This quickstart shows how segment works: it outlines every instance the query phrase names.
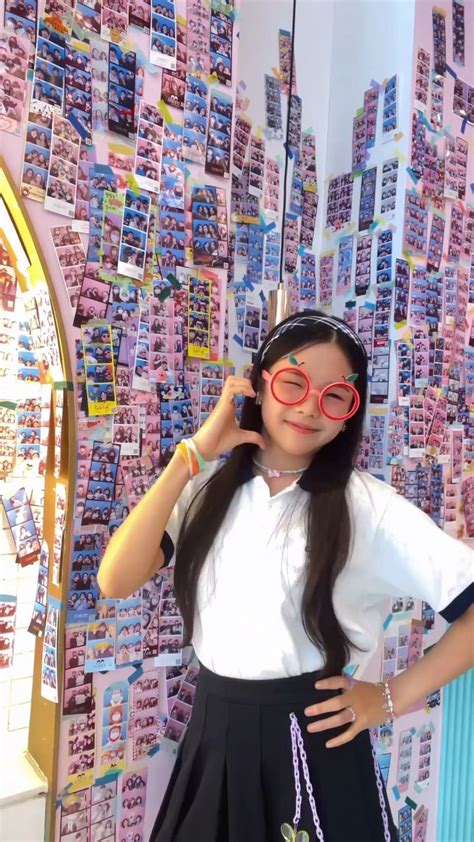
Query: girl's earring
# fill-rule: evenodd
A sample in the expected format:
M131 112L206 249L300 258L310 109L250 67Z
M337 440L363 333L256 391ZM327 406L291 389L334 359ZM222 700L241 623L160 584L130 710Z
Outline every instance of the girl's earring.
M346 431L347 427L346 423L344 423L342 427L342 432Z
M255 404L258 405L262 405L262 396L260 392L261 391L257 391L255 400Z

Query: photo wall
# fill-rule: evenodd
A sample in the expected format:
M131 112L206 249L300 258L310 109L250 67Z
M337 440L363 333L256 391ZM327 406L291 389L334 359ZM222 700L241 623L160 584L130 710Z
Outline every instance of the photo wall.
M359 466L390 483L453 535L474 542L472 471L473 408L474 214L472 8L461 3L405 4L400 16L396 3L298 2L292 33L293 4L244 1L237 5L204 0L112 0L80 2L7 0L1 16L0 63L4 91L0 105L1 151L44 254L66 330L73 373L52 376L75 401L75 452L69 462L74 493L57 501L74 523L61 564L37 565L50 594L39 692L61 714L50 813L50 832L61 842L146 842L191 714L197 675L192 649L182 649L182 625L173 591L172 568L157 575L126 600L104 600L97 586L97 572L107 541L159 475L181 438L192 435L216 405L227 375L245 373L268 329L269 293L283 278L292 310L319 307L343 316L364 340L371 362L370 400ZM435 839L442 693L436 691L390 729L377 730L378 755L402 842ZM371 662L348 670L371 681L405 669L435 643L446 625L428 604L394 594L377 653ZM18 445L0 481L17 494ZM2 308L17 271L10 256L3 257ZM11 439L22 444L23 427L12 417ZM18 331L11 341L14 356L24 340ZM38 339L26 330L33 357ZM290 90L292 40L296 54ZM36 389L46 380L40 369Z
M70 379L70 361L64 353L65 337L54 288L50 282L38 243L18 202L17 193L4 164L0 162L1 313L0 390L0 555L1 559L0 640L0 738L5 758L18 757L29 746L32 751L38 735L34 728L29 731L29 722L35 717L50 734L51 750L40 760L44 774L50 776L56 729L55 706L48 705L47 699L56 679L61 616L58 607L60 573L63 557L68 551L66 499L70 493L68 454L71 447L69 420L75 409L67 383ZM45 699L38 692L44 676Z
M330 76L331 81L325 168L326 182L321 237L316 246L319 263L318 302L347 320L363 339L372 364L365 437L359 458L359 467L391 483L398 491L431 516L442 529L474 546L472 473L474 412L472 379L474 291L474 115L473 10L471 4L441 3L335 3ZM379 728L377 752L401 841L437 839L443 691L434 693L389 729ZM373 681L394 676L409 666L438 641L448 625L429 605L412 598L395 598L388 608L377 655L355 673Z

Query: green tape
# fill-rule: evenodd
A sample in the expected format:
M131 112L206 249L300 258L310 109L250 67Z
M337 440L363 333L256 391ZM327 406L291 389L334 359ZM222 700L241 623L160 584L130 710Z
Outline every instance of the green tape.
M53 385L54 390L61 390L72 391L74 390L74 386L72 382L73 381L56 381Z
M417 808L417 803L408 797L405 799L405 803L414 810L418 809Z
M10 401L0 401L0 407L6 408L14 410L17 406L16 402Z
M173 287L174 289L179 290L182 288L182 285L172 273L169 273L166 277L167 279Z

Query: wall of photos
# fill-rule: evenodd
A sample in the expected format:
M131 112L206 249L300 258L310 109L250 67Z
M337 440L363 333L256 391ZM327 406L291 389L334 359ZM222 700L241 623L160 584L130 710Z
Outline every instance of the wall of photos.
M43 547L52 564L33 563L37 626L31 630L43 639L41 693L61 710L54 825L56 840L69 841L146 840L192 711L197 674L192 651L182 647L182 625L174 596L171 568L158 575L127 600L104 600L97 587L97 570L108 539L153 482L183 436L191 435L214 408L228 373L244 373L268 328L268 295L283 274L293 310L318 306L345 317L364 340L371 360L370 402L359 466L390 483L447 530L474 545L473 437L474 411L474 150L474 9L464 2L414 3L298 0L290 128L287 141L292 3L246 0L237 5L204 0L6 0L0 44L0 150L24 202L47 264L67 332L76 406L75 497L58 496L55 512L58 536L65 507L75 515L70 554L60 562L60 546ZM378 729L378 754L402 842L435 839L442 695L437 691L391 728ZM376 655L355 673L375 680L404 670L438 640L446 625L427 603L393 595ZM12 452L0 475L0 493L19 494L23 505L39 505L17 470L22 451L30 473L40 454L15 393L11 408L0 393L2 435ZM35 378L24 386L34 401L46 380L26 299L18 287L13 295L12 324L2 329L21 371L31 367ZM2 260L2 314L17 271L5 244ZM65 618L64 659L57 663L57 618ZM3 526L13 565L18 549L5 512ZM11 653L0 670L11 681L17 638L12 629ZM38 604L38 589L47 577L51 595ZM65 599L56 603L50 584L64 584ZM0 617L13 594L0 586Z

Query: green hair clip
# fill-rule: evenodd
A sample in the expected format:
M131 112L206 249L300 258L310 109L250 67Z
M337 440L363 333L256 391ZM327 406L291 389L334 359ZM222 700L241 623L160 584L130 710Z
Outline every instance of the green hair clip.
M354 383L358 378L358 373L351 373L348 377L344 377L343 375L343 380L346 382Z

